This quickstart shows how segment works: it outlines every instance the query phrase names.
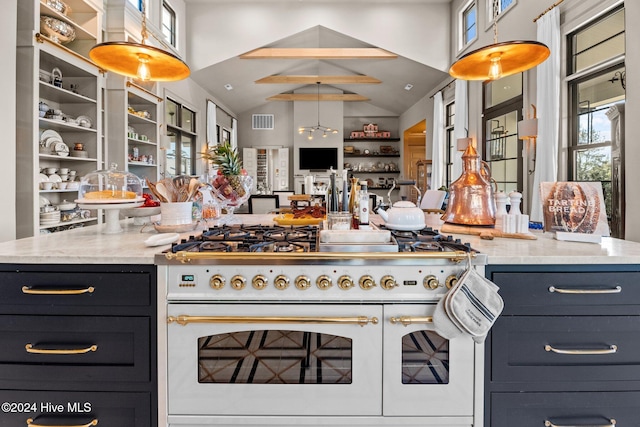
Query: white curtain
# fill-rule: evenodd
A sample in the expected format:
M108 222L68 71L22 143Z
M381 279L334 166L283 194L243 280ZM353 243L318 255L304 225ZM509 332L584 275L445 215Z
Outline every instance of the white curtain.
M433 130L432 157L431 189L439 189L444 183L444 171L445 165L444 146L445 142L444 137L444 117L442 92L440 91L434 95Z
M237 138L237 119L233 118L232 119L231 139L231 144L233 148L237 150L238 145Z
M207 100L207 106L206 111L207 117L206 138L206 142L208 147L212 147L218 144L217 125L217 107L215 103L211 100Z
M457 139L468 137L468 82L465 80L456 80L455 85L455 106L454 129L454 141L452 141L455 147L453 153L451 178L454 182L462 173L462 152L457 150Z
M533 185L531 212L530 217L532 221L542 221L542 207L540 197L540 182L553 182L557 180L560 118L560 62L561 58L560 33L560 15L559 8L555 8L543 15L537 22L537 40L548 46L551 52L550 57L537 67L537 91L538 135L536 143L536 161Z

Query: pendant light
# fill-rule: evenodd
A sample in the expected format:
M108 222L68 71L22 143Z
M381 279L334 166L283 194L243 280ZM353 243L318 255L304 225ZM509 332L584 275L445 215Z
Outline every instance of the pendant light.
M115 73L144 81L175 81L187 78L190 74L190 70L186 63L176 55L162 49L146 44L148 34L146 24L145 0L141 0L142 25L141 32L141 43L118 41L101 43L93 47L89 53L90 59L100 67Z
M493 30L494 34L494 43L464 55L450 67L449 73L452 77L463 80L494 80L528 70L538 65L548 58L550 51L546 45L537 41L513 41L498 43L498 0L494 0L493 8L494 12Z
M329 133L337 134L339 130L323 126L320 123L320 86L321 82L316 82L317 86L317 110L318 120L317 125L304 127L300 127L298 130L299 134L308 133L307 139L312 141L315 131L322 132L322 137L326 138Z

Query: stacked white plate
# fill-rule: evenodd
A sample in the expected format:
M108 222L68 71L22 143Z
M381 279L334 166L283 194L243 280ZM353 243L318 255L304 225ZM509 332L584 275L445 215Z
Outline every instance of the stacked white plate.
M40 225L43 226L51 226L55 225L59 223L61 218L59 209L54 211L48 212L41 212L40 215Z

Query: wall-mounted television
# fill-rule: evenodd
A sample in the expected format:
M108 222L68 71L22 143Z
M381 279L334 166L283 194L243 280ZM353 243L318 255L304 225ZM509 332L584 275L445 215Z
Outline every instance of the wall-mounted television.
M327 170L333 167L333 169L339 169L338 160L338 149L336 148L301 147L299 150L299 169L304 170Z

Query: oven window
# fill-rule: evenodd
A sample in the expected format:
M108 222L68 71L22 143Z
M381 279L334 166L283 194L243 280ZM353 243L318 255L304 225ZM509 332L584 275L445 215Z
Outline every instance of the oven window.
M279 384L352 384L352 339L328 334L301 331L279 330L251 330L200 337L198 343L199 383Z
M449 384L449 341L432 331L422 330L405 335L402 339L402 384Z

